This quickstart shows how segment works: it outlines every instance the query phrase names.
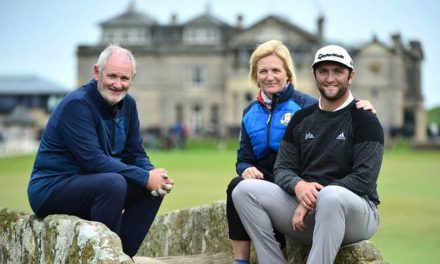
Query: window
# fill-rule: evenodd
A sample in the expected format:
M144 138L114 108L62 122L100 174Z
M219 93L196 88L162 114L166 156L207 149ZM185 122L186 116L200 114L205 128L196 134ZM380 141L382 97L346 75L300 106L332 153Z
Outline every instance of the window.
M64 97L60 96L57 96L53 95L48 98L46 106L46 110L50 113L54 111L56 107L62 99Z
M233 121L234 122L239 122L240 114L242 110L242 108L240 104L239 97L236 91L232 95L232 105L231 118Z
M239 59L240 65L246 65L246 67L249 63L249 61L251 54L248 49L244 48L239 50Z
M113 35L113 41L119 41L123 40L123 31L120 29L115 29Z
M197 44L201 45L206 44L218 44L220 40L220 33L218 29L217 28L201 27L195 27L193 28L189 28L184 31L184 33L183 40L185 44L193 44L197 45Z
M129 36L130 38L130 32L127 30L123 30L122 33L122 38L121 42L125 43L129 43L130 41Z
M177 104L175 107L176 121L175 119L176 123L182 123L183 121L184 115L183 111L183 107L182 104Z
M219 106L216 104L215 104L211 106L211 120L210 120L213 127L217 127L219 123Z
M217 137L220 135L219 120L219 114L220 116L219 109L219 105L217 104L212 104L211 106L209 127L208 127L207 131L209 134L209 135Z
M203 124L203 118L202 107L199 103L195 103L192 108L191 121L191 128L194 134L199 134L202 132Z
M197 66L193 68L192 75L192 83L197 86L199 86L203 83L202 76L202 69L198 66Z
M137 32L137 37L139 41L139 42L143 42L147 41L148 37L147 38L147 33L146 31L142 29L138 29Z
M113 32L110 30L105 30L103 34L103 42L105 43L109 43L113 41Z
M196 65L188 67L188 86L190 87L201 88L205 86L206 84L207 75L206 73L206 69L204 68L200 65Z
M258 42L264 42L271 39L277 39L284 42L286 39L286 34L276 27L267 27L262 30L257 37Z
M146 30L142 28L134 28L126 31L128 31L128 38L124 40L128 43L135 44L140 44L145 43L150 41L149 31Z

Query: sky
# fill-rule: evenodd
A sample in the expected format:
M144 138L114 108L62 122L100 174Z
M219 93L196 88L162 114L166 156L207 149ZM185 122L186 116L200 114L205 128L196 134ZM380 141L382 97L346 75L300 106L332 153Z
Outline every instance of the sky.
M316 21L320 14L325 16L324 34L327 41L342 43L346 45L361 45L371 41L374 35L386 45L391 45L391 35L397 33L401 35L404 45L408 45L409 41L416 40L421 42L425 57L422 63L422 87L427 109L440 105L440 89L436 83L435 63L440 61L440 34L438 28L440 24L440 0L342 0L336 1L332 0L62 0L0 0L0 75L34 75L72 89L76 87L77 64L76 54L77 46L81 44L95 45L101 37L100 23L120 14L126 10L130 2L134 1L136 9L153 17L161 24L169 24L172 14L176 14L179 22L185 22L203 13L209 8L211 14L231 25L235 25L237 15L241 14L244 18L244 27L249 26L268 15L278 15L311 33L316 32Z

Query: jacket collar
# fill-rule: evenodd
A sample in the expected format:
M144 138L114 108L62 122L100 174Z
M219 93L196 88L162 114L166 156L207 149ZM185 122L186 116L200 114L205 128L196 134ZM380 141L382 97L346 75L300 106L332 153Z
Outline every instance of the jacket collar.
M289 83L288 83L287 87L282 92L275 94L278 98L278 101L281 102L286 101L291 98L294 92L294 88L293 84Z
M281 92L274 94L274 96L272 98L272 102L276 101L277 103L286 101L291 98L295 91L294 86L290 83L289 82L285 89ZM266 105L263 98L262 97L261 93L263 93L261 89L260 91L257 98L258 102L264 106Z

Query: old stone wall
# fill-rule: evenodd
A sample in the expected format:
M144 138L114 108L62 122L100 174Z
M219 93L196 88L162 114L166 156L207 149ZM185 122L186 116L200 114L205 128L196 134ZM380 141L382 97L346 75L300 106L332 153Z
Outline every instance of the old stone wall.
M101 264L134 263L131 259L123 253L120 238L103 224L65 215L51 215L42 220L38 219L33 215L5 208L0 208L0 263L10 264L21 263L97 263ZM209 205L175 211L163 214L156 218L135 259L136 263L161 263L172 264L197 263L228 264L232 263L232 254L226 219L225 201L220 201ZM341 248L335 261L336 264L385 264L379 251L371 241L363 241L359 243ZM310 248L291 240L287 239L287 248L289 263L305 263ZM252 263L257 263L254 252L252 252Z
M160 215L156 218L137 255L153 257L191 255L222 252L232 253L230 244L227 233L228 229L225 214L225 202L216 202L209 205L174 211Z
M128 264L133 262L128 256L123 253L121 243L119 237L108 229L105 225L96 222L86 221L76 217L64 215L51 215L42 220L37 219L34 215L30 215L25 213L4 208L0 208L0 263L4 264L29 263L81 263L116 264L123 263Z

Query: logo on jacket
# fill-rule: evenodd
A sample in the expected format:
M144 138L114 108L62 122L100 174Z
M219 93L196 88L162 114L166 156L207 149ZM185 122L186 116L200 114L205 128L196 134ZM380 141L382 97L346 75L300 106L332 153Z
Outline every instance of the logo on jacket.
M305 134L305 140L312 139L314 139L315 138L313 134L309 132Z
M345 135L344 137L344 132L343 132L337 136L336 139L337 140L346 140Z
M280 121L283 125L287 126L289 123L293 115L292 113L288 112L289 113L285 113L282 117Z

